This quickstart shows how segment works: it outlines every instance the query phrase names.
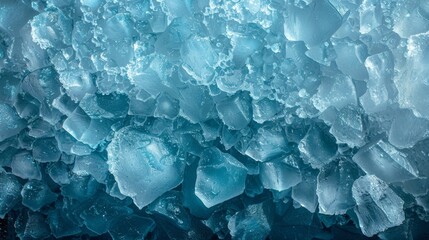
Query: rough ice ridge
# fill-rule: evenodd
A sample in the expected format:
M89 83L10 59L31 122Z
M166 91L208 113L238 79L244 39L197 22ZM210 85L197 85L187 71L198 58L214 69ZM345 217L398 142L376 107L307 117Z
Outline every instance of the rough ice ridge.
M0 0L0 239L201 239L351 239L412 240L429 239L429 0Z

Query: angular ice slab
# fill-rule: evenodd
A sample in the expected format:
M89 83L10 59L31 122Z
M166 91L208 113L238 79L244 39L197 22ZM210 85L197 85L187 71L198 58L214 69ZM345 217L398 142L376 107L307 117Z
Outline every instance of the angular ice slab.
M292 187L301 182L301 174L296 162L292 157L288 157L285 159L278 159L273 161L265 162L260 165L260 179L262 184L266 189L270 189L278 191L283 191Z
M382 139L378 138L360 149L353 157L353 161L357 163L367 174L371 174L376 176L387 183L398 182L413 179L418 177L418 172L412 164L408 157L390 144Z
M20 193L22 186L18 179L18 178L11 174L8 174L1 169L0 170L0 190L1 188L0 195L0 218L2 218L3 219L8 212L13 209L14 206L19 202L21 198Z
M225 125L227 125L230 129L237 130L243 129L245 127L250 123L252 117L251 108L248 95L243 93L239 93L222 101L215 106L218 112L219 116L223 121Z
M316 192L318 197L319 207L319 212L323 214L332 215L346 214L347 210L353 208L355 204L352 194L351 187L353 183L359 176L359 171L357 166L348 159L341 159L332 162L326 165L321 169L317 179L317 187Z
M0 122L0 141L2 141L19 133L26 125L26 121L20 118L20 117L17 113L14 108L11 107L11 106L0 102L0 117L1 115Z
M114 137L107 149L109 170L114 176L121 193L132 198L136 206L140 209L149 204L165 192L179 185L183 181L184 162L176 156L176 148L164 139L146 134L142 130L131 127L126 127L115 133Z
M195 187L195 195L201 200L205 206L209 208L230 199L239 195L244 191L247 172L246 167L231 155L223 152L216 148L208 148L201 154L201 158L197 170L197 175Z
M290 5L286 7L286 17L284 25L284 32L287 39L293 41L303 41L309 45L314 45L328 40L331 36L341 25L342 21L342 17L331 3L327 0L316 0L318 1L313 1L308 5L302 8Z
M44 182L36 180L29 180L23 187L21 192L22 200L22 204L30 209L34 211L38 211L40 209L44 206L53 202L57 199L57 194L53 193L50 189L48 185Z
M368 175L361 177L354 182L352 187L353 197L356 201L357 207L356 205L355 212L359 221L359 225L363 233L368 237L372 236L389 228L401 225L405 218L405 215L403 209L404 201L384 182L373 175Z

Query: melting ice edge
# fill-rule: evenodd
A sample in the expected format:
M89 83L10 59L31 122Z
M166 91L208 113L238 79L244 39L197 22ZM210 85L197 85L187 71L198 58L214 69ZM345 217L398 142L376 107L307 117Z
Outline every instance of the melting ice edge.
M429 1L423 0L85 0L1 0L0 8L0 213L3 239L50 239L66 237L77 239L303 239L429 239Z

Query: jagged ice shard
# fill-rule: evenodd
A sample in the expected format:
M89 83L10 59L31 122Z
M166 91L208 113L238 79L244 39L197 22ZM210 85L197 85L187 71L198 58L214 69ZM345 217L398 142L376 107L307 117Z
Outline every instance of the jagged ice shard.
M224 239L274 240L279 239L351 239L412 240L429 239L429 21L429 0L420 0L0 0L0 239L189 239L193 240Z

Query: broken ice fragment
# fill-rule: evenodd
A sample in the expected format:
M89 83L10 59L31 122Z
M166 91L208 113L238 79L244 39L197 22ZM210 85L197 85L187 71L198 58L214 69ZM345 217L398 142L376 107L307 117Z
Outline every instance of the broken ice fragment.
M37 42L41 48L45 49L48 48L62 48L71 43L72 21L66 16L58 9L55 9L55 10L43 12L36 16L31 20L31 34L34 42Z
M366 236L370 237L389 228L401 225L405 218L405 215L403 209L404 201L384 182L373 175L368 175L361 177L354 182L352 189L353 197L356 201L357 206L355 208L355 212L359 220L359 225L362 231Z
M338 143L345 143L352 147L359 147L364 145L364 136L365 138L364 126L360 109L352 105L350 105L343 108L338 114L336 119L333 123L329 131L336 139Z
M235 95L224 100L216 105L216 108L218 112L219 116L228 127L233 130L240 130L246 127L250 123L252 114L249 96L243 93L240 93Z
M355 87L351 78L343 74L336 74L332 77L324 77L321 79L321 83L316 94L311 99L313 103L315 108L322 112L326 110L330 106L337 108L339 110L344 107L348 105L357 105L357 99Z
M399 148L408 148L412 147L419 141L426 137L429 132L429 120L417 117L416 117L412 111L408 109L403 110L397 110L391 126L389 132L388 138L390 143L395 146Z
M282 107L280 103L276 101L265 98L258 100L253 100L252 103L253 115L253 119L254 121L262 124L266 121L269 121L281 116L278 116L282 110Z
M32 153L25 151L27 152L22 152L15 155L11 163L12 173L17 176L24 179L34 179L41 180L42 177L39 165L38 164L33 158L31 154Z
M186 41L180 50L181 55L184 63L183 68L193 77L202 84L206 85L212 81L215 67L217 65L218 59L217 53L214 51L208 38L204 38L194 35Z
M287 5L284 27L284 32L287 39L291 41L303 41L309 45L314 45L328 40L331 36L342 24L342 17L331 3L327 0L320 0L316 1L313 1L308 5L303 8L296 7L291 5Z
M104 159L100 156L97 154L90 154L92 155L84 156L77 156L75 160L74 166L72 170L75 174L84 176L89 175L90 175L100 183L104 183L107 176L108 170L108 166L105 159Z
M302 174L302 181L298 184L292 188L292 199L300 205L308 210L309 212L314 213L316 210L318 202L318 198L316 193L317 183L317 179L318 171L308 168L305 173Z
M184 162L175 155L176 151L175 147L165 140L158 137L149 135L138 129L130 127L126 127L117 132L107 149L109 170L114 176L121 193L132 198L137 207L142 208L150 203L167 191L179 185L182 181L184 166Z
M154 116L157 117L164 117L170 119L174 119L178 114L180 109L179 106L179 102L175 99L170 96L166 93L161 93L156 100L156 107L154 112Z
M360 6L359 8L360 18L360 32L361 34L365 34L378 27L382 25L383 15L381 7L380 0L364 0Z
M317 188L316 192L318 197L319 207L319 212L323 214L336 215L345 214L348 209L352 208L355 204L352 194L351 188L354 182L359 176L359 171L357 166L346 159L341 159L338 161L334 161L326 165L321 169L317 179Z
M58 148L57 142L55 138L44 138L40 139L37 139L33 144L33 150L32 148L33 157L36 161L45 163L46 162L54 162L59 160L61 153L59 149Z
M219 149L213 147L207 149L201 154L201 158L197 170L197 175L195 187L195 193L205 206L209 208L239 195L244 192L247 170L245 166L232 156L230 154L221 152Z
M285 157L290 151L288 143L282 127L271 124L267 124L260 128L250 141L246 150L245 149L245 154L250 157L257 161L263 162L271 160L279 159Z
M0 117L1 115L0 122L0 142L19 133L22 129L24 129L26 125L26 121L20 118L20 117L15 110L11 106L4 103L0 103Z
M320 168L325 164L329 163L335 155L337 151L337 144L335 143L335 139L328 131L327 127L322 124L314 124L308 131L306 136L301 140L298 147L304 160L309 163L312 167L316 168Z
M27 207L34 211L37 211L44 206L53 202L57 199L57 194L53 193L50 189L48 185L44 182L36 180L29 180L24 186L21 192L22 200L22 204Z
M360 41L353 41L347 38L333 41L333 44L336 55L336 60L335 60L339 70L343 73L350 76L352 78L358 80L364 80L368 78L368 73L365 67L364 63L368 53L367 46Z
M272 161L262 163L260 166L260 171L259 176L261 181L264 188L279 191L283 191L298 184L301 180L301 174L297 164L292 157L289 157L285 159L280 159Z
M228 223L228 227L231 232L232 239L244 239L248 240L255 239L266 239L271 229L269 221L270 216L264 211L264 203L260 203L258 204L250 205L245 209L236 213L229 219ZM253 231L249 231L250 228Z
M371 113L378 112L386 108L389 103L396 93L396 89L392 86L392 79L394 71L394 61L392 53L389 51L385 51L368 57L365 61L365 66L367 69L369 74L369 78L367 82L367 90L364 95L360 96L360 101L363 107L367 112Z
M19 202L21 198L20 194L22 186L18 179L18 178L11 174L7 174L4 170L0 169L0 218L3 219L8 212L13 209L15 205Z
M376 176L387 183L398 182L417 178L418 172L404 153L401 152L396 149L390 144L382 139L376 139L360 149L353 157L353 160L368 174L372 174Z

